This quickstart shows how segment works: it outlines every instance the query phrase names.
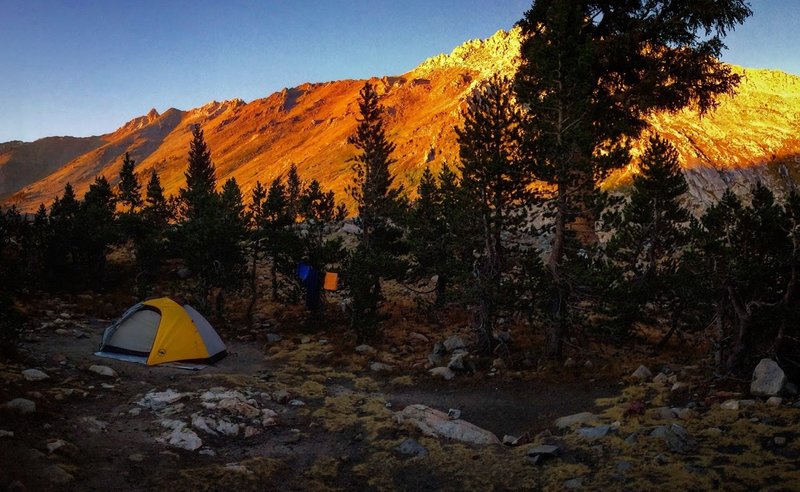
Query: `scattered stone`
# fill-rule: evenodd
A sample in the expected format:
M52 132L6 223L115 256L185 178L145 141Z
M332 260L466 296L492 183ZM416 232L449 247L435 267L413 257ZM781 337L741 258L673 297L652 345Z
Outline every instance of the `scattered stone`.
M577 363L576 362L573 358L570 357L566 359L563 365L564 368L570 368L575 367Z
M437 368L429 369L429 373L434 376L438 376L446 380L452 380L455 376L455 372L448 367L435 367Z
M216 456L216 452L215 451L211 449L205 448L206 449L201 449L197 454L209 456L213 457Z
M216 423L215 430L220 433L224 435L231 436L238 436L240 429L240 425L236 424L223 419L219 419Z
M261 411L257 408L236 398L225 398L218 403L218 408L219 408L235 415L240 415L247 418L254 418L260 415Z
M311 342L311 338L308 336L303 336L300 341L301 344L307 344Z
M678 409L672 409L673 413L681 420L687 421L695 419L698 415L696 411L690 408L680 408Z
M517 445L518 439L517 437L509 435L504 435L502 442L505 445L509 446L513 446Z
M266 337L267 339L267 343L276 343L282 340L282 338L279 334L271 333L267 333Z
M672 385L671 390L672 393L681 392L687 391L690 389L690 385L688 383L684 382L676 382Z
M663 426L656 427L650 434L651 437L664 439L671 451L682 454L687 453L695 449L697 444L689 435L687 431L682 427L676 424L671 424L669 427Z
M264 427L269 427L274 426L278 424L278 414L274 411L270 409L262 409L262 413L261 424Z
M50 378L47 374L40 370L36 369L27 369L22 371L22 375L26 381L38 381Z
M545 460L557 457L560 453L560 447L553 445L540 445L529 448L527 452L528 459L534 464L538 464Z
M16 398L4 404L3 407L11 411L24 415L34 413L36 412L36 405L33 401L23 398Z
M442 437L475 444L500 444L500 440L492 433L463 420L452 420L443 412L418 404L408 405L404 410L395 414L396 418L400 423L407 422L412 423L422 431L426 436Z
M185 428L185 424L181 423L181 425L174 428L165 438L168 445L178 448L190 451L194 451L198 449L202 446L202 441L194 431Z
M740 407L749 407L754 405L758 403L756 400L749 399L747 400L739 400L738 402Z
M723 432L720 428L716 427L711 427L713 428L708 428L701 431L700 434L704 436L705 437L717 437L721 436Z
M624 441L625 444L630 445L635 445L638 441L638 434L634 432L629 435Z
M236 463L229 463L224 466L224 470L245 475L252 475L254 472L243 465Z
M42 472L49 482L59 485L64 485L69 483L73 481L74 477L62 468L61 466L55 464L45 467Z
M674 374L669 376L667 381L669 385L670 384L673 385L678 382L678 375Z
M465 371L469 370L470 365L467 359L469 354L465 353L455 353L451 358L447 366L449 368L455 371Z
M298 407L305 406L306 404L302 400L296 399L291 399L288 404L291 406Z
M607 435L610 430L610 426L606 425L601 425L594 427L583 427L577 430L578 435L588 440L592 441L603 438Z
M176 273L179 278L184 280L190 277L191 275L191 270L185 267L184 267L177 269Z
M356 353L363 354L372 354L376 353L376 350L372 347L368 345L364 344L358 346L354 349Z
M453 352L457 349L461 349L466 348L465 342L459 336L453 335L445 340L443 343L444 349L449 352Z
M496 370L501 370L505 369L506 365L504 360L501 358L495 358L492 363L492 368Z
M109 423L101 420L100 420L93 416L89 416L87 417L82 417L78 420L84 424L85 424L85 429L92 433L97 433L105 431Z
M640 365L637 369L631 376L634 379L641 381L648 381L652 379L652 374L650 370L644 365Z
M425 343L429 343L429 339L425 335L415 332L410 332L409 334L409 338L419 340Z
M375 372L390 372L394 370L394 367L388 364L386 364L379 362L374 362L370 365L370 369Z
M139 453L135 453L130 455L129 454L128 459L129 461L138 463L144 461L145 457L143 454Z
M563 484L565 489L571 490L575 489L579 489L583 487L583 478L574 478L572 479L566 480Z
M769 398L768 398L766 402L767 405L774 407L778 407L782 405L783 401L782 397L773 396Z
M436 366L443 366L444 364L444 355L439 353L432 353L428 355L428 360L431 365Z
M787 381L787 378L784 372L776 362L770 359L762 359L753 372L750 393L755 396L762 396L767 397L772 396L776 396L780 393Z
M14 433L13 431L9 431L3 430L0 429L0 438L7 437L14 437Z
M592 360L586 360L584 364L584 368L588 369L592 369L593 367L593 363L590 361Z
M662 465L669 463L669 458L665 455L662 453L657 454L654 459L657 464Z
M117 372L113 369L107 366L101 365L93 365L89 367L89 371L105 377L111 377L115 378L118 377Z
M291 399L291 395L289 391L285 389L281 389L273 392L271 396L273 400L277 402L282 404L287 402Z
M558 418L553 424L558 428L563 429L578 425L587 425L596 423L597 419L597 416L589 412L584 412L575 414Z
M448 418L453 419L459 419L461 415L461 411L458 409L454 409L452 408L448 410L447 414Z
M662 420L673 420L676 416L672 409L668 407L657 407L650 410L656 417Z
M61 439L51 439L45 444L49 454L56 453L67 456L76 456L79 452L79 448L75 445Z
M342 228L341 231L345 233L350 234L356 235L361 234L362 231L361 228L356 225L352 223L345 223Z
M739 400L728 400L719 405L721 408L725 410L739 410Z
M787 442L787 441L786 437L780 436L775 436L773 440L773 441L776 446L785 446Z
M408 438L401 443L396 449L400 453L405 455L422 456L426 456L428 452L426 448L414 439L412 438Z
M668 379L667 375L662 372L660 372L653 378L652 382L658 384L666 385L668 383Z

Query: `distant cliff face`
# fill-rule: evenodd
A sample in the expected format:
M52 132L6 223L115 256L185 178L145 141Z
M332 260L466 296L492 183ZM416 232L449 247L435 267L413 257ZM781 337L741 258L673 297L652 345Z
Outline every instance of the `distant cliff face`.
M26 210L33 210L41 203L49 204L69 181L81 195L99 173L115 182L126 150L137 162L136 172L144 173L156 167L168 193L176 193L182 187L192 125L201 124L213 155L219 182L234 176L246 194L258 181L267 182L286 172L291 163L296 163L303 179L316 178L346 201L345 188L352 178L350 159L355 150L345 142L356 126L358 92L364 80L347 80L323 83L305 84L247 103L240 100L213 102L189 111L168 110L161 114L153 111L130 122L113 132L85 142L86 148L61 153L62 159L43 160L59 165L12 182L7 178L3 155L12 155L18 170L21 162L31 163L23 169L45 169L31 160L27 161L16 150L4 151L10 144L0 145L0 185L17 192L10 200ZM743 189L760 179L780 190L800 166L800 78L776 71L735 68L743 77L738 96L721 98L718 110L702 119L692 110L653 116L652 129L675 143L691 186L690 194L702 205L715 200L727 186ZM516 30L500 31L487 40L471 40L450 53L430 58L405 75L370 80L376 85L386 112L388 136L396 145L394 170L397 183L413 189L426 165L438 169L443 161L457 163L458 157L454 128L460 122L461 103L480 81L496 71L511 76L519 62L520 32ZM636 170L635 165L614 175L609 184L624 183ZM41 141L22 145L40 146Z

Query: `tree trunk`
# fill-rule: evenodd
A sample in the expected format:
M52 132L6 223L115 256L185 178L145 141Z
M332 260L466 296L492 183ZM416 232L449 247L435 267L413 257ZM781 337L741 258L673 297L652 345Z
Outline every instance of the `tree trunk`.
M554 234L553 243L550 256L548 260L548 268L551 273L554 285L553 298L551 302L551 319L546 328L546 353L549 358L561 359L563 350L563 339L565 335L565 316L568 291L562 277L561 266L564 254L567 214L567 193L566 186L563 182L558 184Z
M258 296L257 275L257 260L258 254L255 248L252 253L251 272L250 284L251 292L251 297L246 312L246 324L249 328L253 328L253 315Z

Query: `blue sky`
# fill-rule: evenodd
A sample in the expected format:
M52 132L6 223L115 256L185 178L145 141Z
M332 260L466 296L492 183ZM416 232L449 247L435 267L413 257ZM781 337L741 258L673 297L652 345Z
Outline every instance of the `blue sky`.
M52 135L83 136L108 132L154 107L161 112L170 107L189 109L213 100L240 98L249 101L307 81L321 81L405 73L427 57L450 50L468 39L489 36L500 28L509 29L530 5L530 0L366 0L156 1L74 0L68 1L0 0L0 141L29 140ZM796 22L800 20L800 0L750 0L755 15L728 37L725 61L751 67L777 68L800 75L800 59L793 52L800 43Z

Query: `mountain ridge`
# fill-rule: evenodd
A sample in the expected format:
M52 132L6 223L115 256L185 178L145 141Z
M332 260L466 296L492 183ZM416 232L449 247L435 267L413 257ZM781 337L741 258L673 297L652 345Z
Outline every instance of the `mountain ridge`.
M259 179L263 184L284 173L293 162L304 179L317 179L327 188L335 190L338 200L346 200L344 189L351 179L350 160L356 150L345 142L356 126L357 95L365 80L348 79L336 81L301 84L249 102L238 99L211 102L186 111L170 108L160 114L155 109L131 120L112 132L92 139L94 147L61 163L46 175L36 177L6 200L27 211L48 203L71 181L80 197L97 175L103 174L115 184L125 151L137 161L136 173L145 173L157 168L167 193L176 193L182 184L192 125L201 124L215 164L220 185L226 178L235 177L246 195ZM651 119L652 128L676 145L691 188L691 196L705 203L719 196L726 186L747 186L760 179L781 189L783 176L795 176L800 150L800 77L773 70L732 67L743 77L737 97L722 96L717 110L701 119L694 108L671 114L655 114ZM444 162L457 162L458 152L453 127L460 123L460 112L465 96L494 71L511 76L519 59L520 31L499 31L489 38L467 41L449 53L433 56L405 74L368 79L374 83L386 109L387 137L396 144L395 159L396 182L412 189L427 164L436 169ZM614 176L611 183L622 183L637 169L633 165ZM0 143L0 185L7 172ZM776 167L787 166L785 173Z

